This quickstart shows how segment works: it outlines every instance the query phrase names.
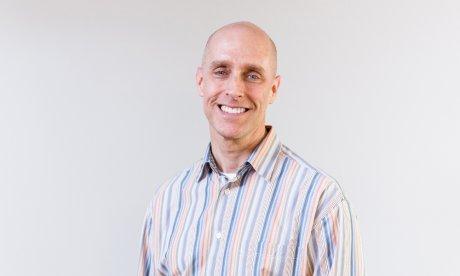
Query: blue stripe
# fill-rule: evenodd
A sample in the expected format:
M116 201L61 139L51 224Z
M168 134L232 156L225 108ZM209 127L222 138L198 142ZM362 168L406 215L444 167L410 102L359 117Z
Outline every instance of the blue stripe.
M148 275L150 270L151 270L151 255L149 251L148 251L146 256L144 257L146 258L145 261L146 262L145 265L146 269L144 271L144 276Z
M235 203L235 207L233 210L232 217L230 223L230 227L228 232L224 250L224 256L222 264L222 272L226 270L226 266L227 262L226 261L228 258L229 243L231 239L233 233L236 220L236 217L239 212L241 205L241 200L244 188L240 189L238 189L238 191L237 198ZM246 173L242 178L241 181L243 184L247 175Z
M171 235L169 239L168 246L169 244L168 249L170 249L171 245L171 243L170 245L173 236L178 235L177 231L175 231L177 226L177 222L180 214L182 213L183 203L183 194L184 184L188 178L189 174L190 174L190 170L188 170L185 176L182 180L180 185L180 189L178 206L178 210L176 213L176 214L172 228L173 233Z
M185 222L185 228L183 231L183 235L184 237L188 237L192 223L190 222L194 216L196 208L197 208L198 200L198 195L199 185L195 185L194 190L194 196L195 197L191 196L191 204L192 206L189 213L185 213L183 214L187 216L187 218ZM187 259L189 257L185 255L186 250L185 249L186 245L189 241L184 238L182 238L180 242L179 249L178 247L179 252L183 252L181 260L180 265L181 268L185 268Z
M306 211L310 205L311 203L312 192L316 186L317 182L316 182L319 175L319 173L315 171L315 174L311 182L306 195L306 198L303 205L301 215L302 221L300 225L299 225L299 232L298 234L296 247L294 256L293 275L297 275L299 272L298 273L299 267L298 260L299 248L303 239L302 239L304 235L304 231L300 231L303 228L308 216L305 215Z
M205 192L205 200L203 208L200 214L196 228L196 237L194 245L192 267L193 267L192 272L193 276L197 273L198 269L198 261L200 256L198 251L199 245L199 241L201 240L202 228L203 220L203 216L208 206L209 200L209 195L211 186L210 183L210 177L207 177L206 187Z
M350 226L351 244L350 248L351 252L350 263L351 275L354 276L356 272L355 271L354 248L354 228L352 216L350 207L348 210L350 217ZM349 205L348 202L347 200L347 205Z
M255 224L259 213L262 206L262 204L252 204L251 207L255 209L253 213L255 218L248 216L249 224L247 228L243 233L242 238L244 241L249 240L254 236L254 232L256 229ZM252 200L254 202L260 202L263 197L264 192L264 188L268 187L268 183L265 178L258 178L257 176L258 181L250 184L252 185L256 185ZM243 260L247 260L247 250L244 250L242 256ZM246 266L242 266L242 271L241 275L246 275Z
M256 252L257 257L254 264L254 275L258 275L257 274L260 268L260 262L261 252L262 245L264 245L267 232L268 225L269 219L272 215L275 201L278 197L278 193L281 181L281 179L287 175L283 174L289 159L285 158L280 172L275 186L275 191L274 191L270 201L269 207L264 220L264 224L261 236L261 239L259 240Z
M325 233L325 238L327 246L327 255L328 265L330 269L332 265L332 255L334 250L331 239L330 223L329 222L327 219L324 219L323 222L322 222Z

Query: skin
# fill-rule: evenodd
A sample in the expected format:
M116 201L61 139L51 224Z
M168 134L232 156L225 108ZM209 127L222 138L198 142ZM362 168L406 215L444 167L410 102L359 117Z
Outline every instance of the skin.
M235 172L266 135L265 124L267 108L276 98L281 78L276 72L276 49L272 41L264 31L252 23L246 22L237 22L220 28L210 36L206 45L201 66L197 67L196 81L203 104L203 109L208 121L213 155L220 170L224 172ZM244 108L244 112L237 114L226 113L221 109L222 105L233 108Z

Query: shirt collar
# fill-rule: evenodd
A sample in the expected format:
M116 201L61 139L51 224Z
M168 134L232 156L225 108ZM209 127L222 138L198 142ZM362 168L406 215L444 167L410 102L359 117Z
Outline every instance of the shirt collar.
M265 178L268 181L270 181L271 175L276 162L277 157L281 149L281 144L275 131L272 126L267 125L266 129L268 132L264 138L255 148L249 156L245 163L241 167L239 170L245 166L246 164L250 164L253 169L261 176ZM207 172L211 169L217 172L218 170L212 155L211 147L211 143L209 143L206 149L203 159L201 170L197 176L197 181L201 180L205 174Z

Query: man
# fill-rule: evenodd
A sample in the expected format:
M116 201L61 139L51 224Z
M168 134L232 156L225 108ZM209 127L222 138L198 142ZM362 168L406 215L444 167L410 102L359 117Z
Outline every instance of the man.
M208 120L211 140L203 158L162 185L156 193L147 211L143 231L139 275L260 275L264 274L285 275L364 275L360 242L354 217L338 184L329 176L307 163L279 141L273 127L265 125L266 109L276 98L281 79L276 70L277 64L276 46L264 31L252 23L240 22L224 26L210 36L205 47L201 66L197 69L196 82L203 100L203 109Z

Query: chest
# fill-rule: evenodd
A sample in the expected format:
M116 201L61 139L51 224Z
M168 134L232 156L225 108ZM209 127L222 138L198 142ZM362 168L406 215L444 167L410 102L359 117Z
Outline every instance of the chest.
M251 175L241 183L228 183L219 178L208 178L206 183L195 187L185 188L181 191L180 202L174 214L174 219L168 228L165 237L161 263L172 274L201 274L212 275L224 272L229 274L244 275L256 272L282 273L290 270L298 254L298 243L300 232L311 232L308 228L299 229L299 217L305 205L306 189L300 186L296 187L281 181L271 183L255 175Z

